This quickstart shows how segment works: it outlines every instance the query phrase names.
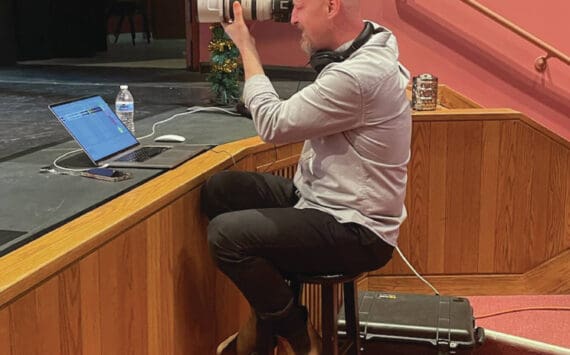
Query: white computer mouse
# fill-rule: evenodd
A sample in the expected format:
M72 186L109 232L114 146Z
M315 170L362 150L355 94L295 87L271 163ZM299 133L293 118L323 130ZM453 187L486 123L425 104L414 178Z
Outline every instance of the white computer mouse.
M168 135L163 135L155 138L154 141L157 142L183 142L187 139L184 137L179 135L171 134L166 134Z

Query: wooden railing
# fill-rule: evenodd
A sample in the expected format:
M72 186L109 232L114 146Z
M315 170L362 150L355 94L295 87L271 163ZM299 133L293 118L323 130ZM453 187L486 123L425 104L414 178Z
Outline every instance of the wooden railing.
M560 60L565 64L570 65L570 57L554 47L540 39L534 35L521 28L505 18L489 9L478 2L474 0L460 0L464 3L506 28L540 48L546 51L546 54L537 58L535 62L535 69L540 72L544 72L547 68L549 58L556 58Z

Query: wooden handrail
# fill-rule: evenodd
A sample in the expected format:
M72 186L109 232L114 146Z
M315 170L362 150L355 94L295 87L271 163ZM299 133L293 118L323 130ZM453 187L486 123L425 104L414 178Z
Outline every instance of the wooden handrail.
M566 64L570 66L570 57L532 34L516 25L505 18L484 6L475 0L459 0L496 22L547 52L546 55L537 58L535 62L535 69L540 72L544 72L547 67L547 61L551 58L557 58Z

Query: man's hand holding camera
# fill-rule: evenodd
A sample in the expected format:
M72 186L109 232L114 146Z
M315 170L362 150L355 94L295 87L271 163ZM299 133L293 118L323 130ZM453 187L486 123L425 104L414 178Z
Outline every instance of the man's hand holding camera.
M251 34L247 25L245 22L241 5L237 0L231 5L233 6L234 18L233 23L231 20L227 23L222 23L223 28L235 44L239 50L242 58L244 70L245 80L246 80L255 75L264 73L255 44L255 40Z

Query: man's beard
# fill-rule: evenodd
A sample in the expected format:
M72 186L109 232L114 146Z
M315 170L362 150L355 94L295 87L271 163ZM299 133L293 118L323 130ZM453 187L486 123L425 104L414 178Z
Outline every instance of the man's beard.
M303 34L302 33L300 41L300 45L303 51L309 56L313 55L315 51L312 44L308 38Z

